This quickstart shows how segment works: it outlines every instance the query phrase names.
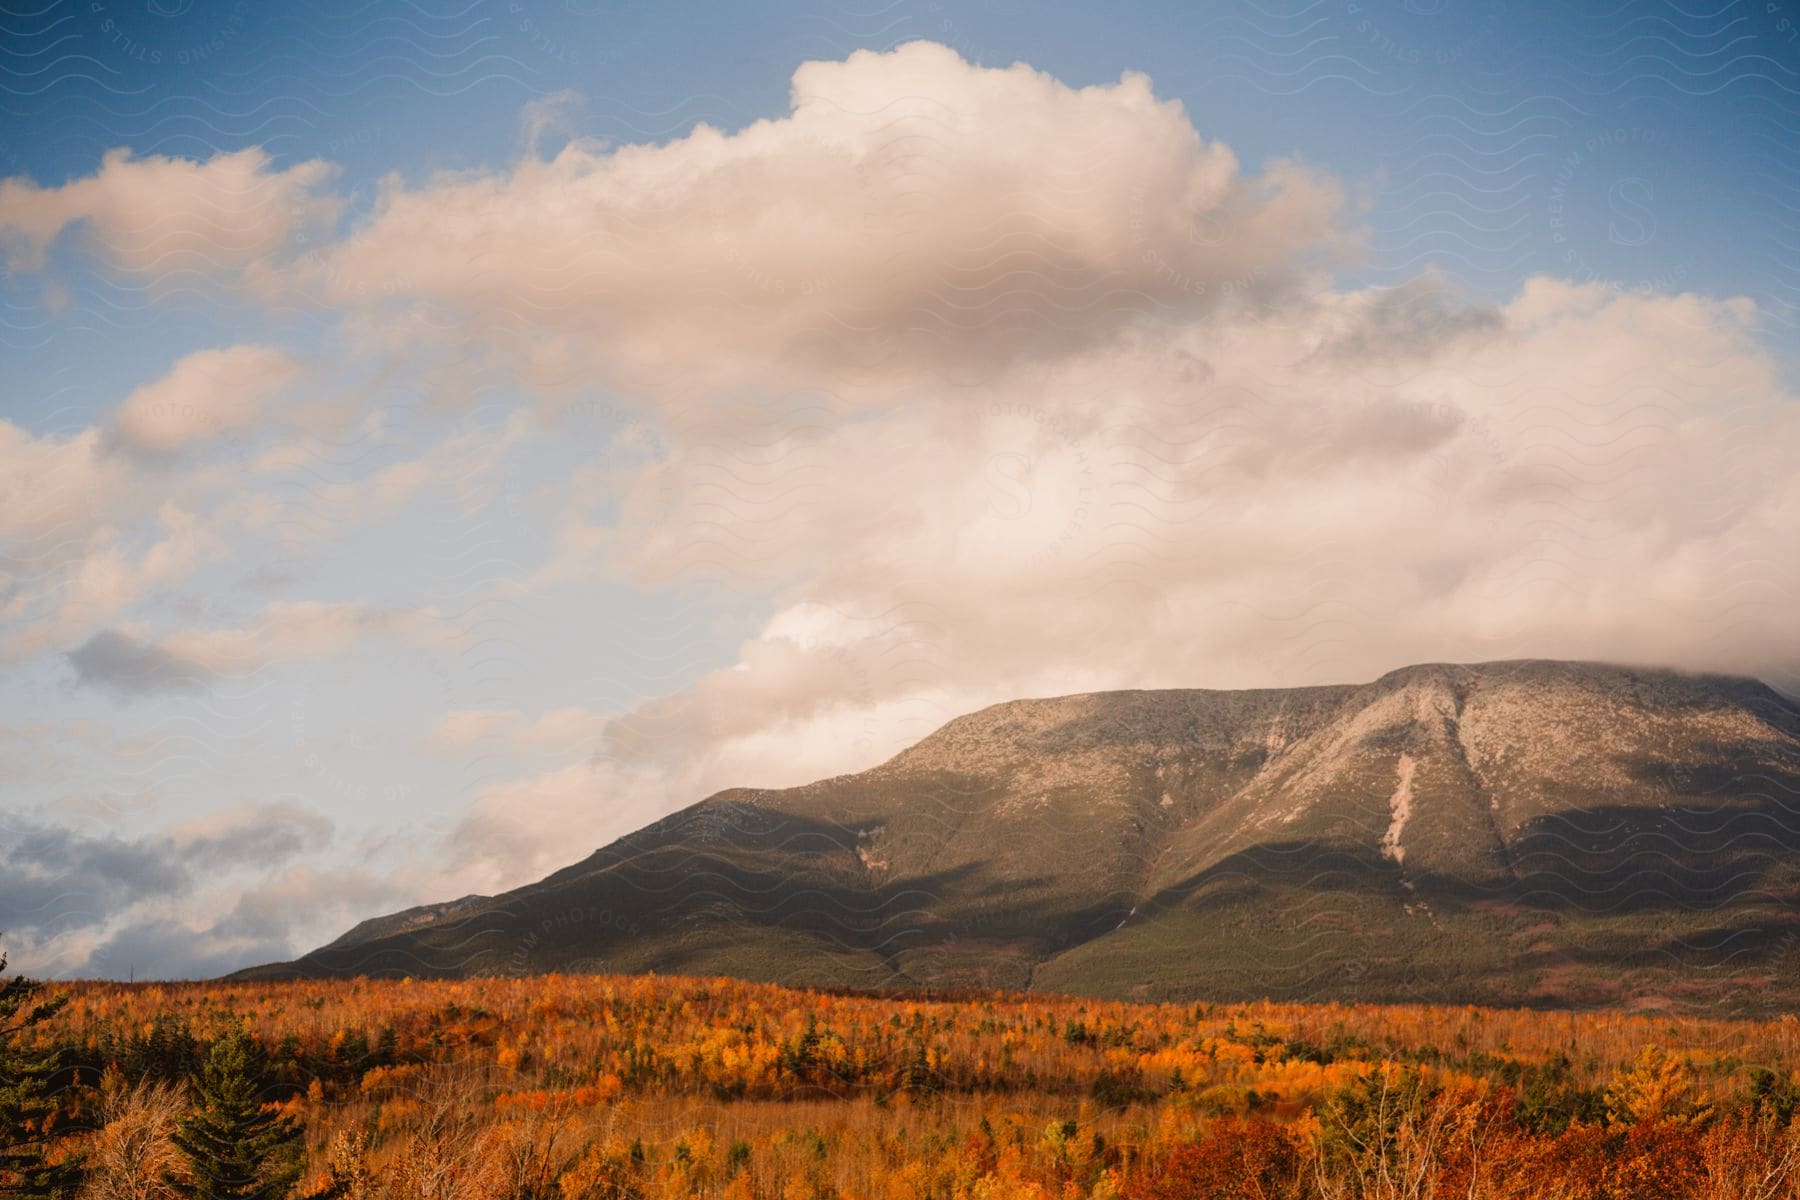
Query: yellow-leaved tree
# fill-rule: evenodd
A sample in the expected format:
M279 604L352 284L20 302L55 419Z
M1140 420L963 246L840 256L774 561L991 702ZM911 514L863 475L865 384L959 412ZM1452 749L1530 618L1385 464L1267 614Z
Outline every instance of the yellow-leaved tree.
M1613 1077L1606 1090L1606 1108L1611 1121L1624 1124L1667 1122L1686 1124L1702 1122L1711 1115L1711 1106L1702 1102L1693 1068L1685 1058L1670 1054L1653 1044L1644 1048L1630 1067L1623 1069Z

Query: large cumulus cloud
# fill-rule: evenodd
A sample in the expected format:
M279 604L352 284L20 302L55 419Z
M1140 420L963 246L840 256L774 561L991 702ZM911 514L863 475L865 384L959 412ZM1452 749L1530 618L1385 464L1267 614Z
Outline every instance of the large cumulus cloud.
M576 139L548 162L529 156L510 170L388 185L373 218L318 263L309 280L327 300L439 333L447 320L474 343L504 349L543 386L600 376L661 403L787 388L872 389L924 373L979 377L1019 353L1059 353L1089 345L1133 320L1282 297L1352 242L1335 221L1341 201L1335 186L1291 162L1246 175L1229 148L1201 137L1178 102L1157 99L1144 75L1077 90L1026 66L978 69L945 47L923 42L800 67L793 76L790 113L728 134L703 125L668 144L614 146Z

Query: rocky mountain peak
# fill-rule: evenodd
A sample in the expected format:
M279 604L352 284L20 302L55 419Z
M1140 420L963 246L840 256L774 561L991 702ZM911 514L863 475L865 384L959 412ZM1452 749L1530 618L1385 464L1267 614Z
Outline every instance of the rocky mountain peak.
M1800 709L1756 681L1606 665L1537 661L1409 666L1366 684L1287 689L1126 691L1011 701L962 716L872 770L785 790L725 792L675 813L535 885L380 919L276 972L450 974L498 970L588 969L681 971L855 986L981 985L1134 996L1292 996L1572 1004L1625 1002L1642 993L1706 1008L1800 997Z

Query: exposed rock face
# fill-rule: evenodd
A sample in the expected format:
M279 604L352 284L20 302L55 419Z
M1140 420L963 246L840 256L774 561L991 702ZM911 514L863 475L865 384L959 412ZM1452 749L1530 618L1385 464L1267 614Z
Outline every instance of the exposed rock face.
M490 896L470 895L452 901L422 905L395 913L364 920L323 948L327 950L339 950L377 940L383 937L408 932L441 922L470 911L489 901Z
M1800 709L1752 680L1557 662L1408 667L1366 685L1279 690L1118 692L1006 703L959 718L874 770L781 791L728 790L635 833L533 886L377 921L298 961L257 972L444 974L596 969L735 974L795 983L859 986L1026 986L1107 995L1398 999L1738 1008L1782 1006L1800 993Z

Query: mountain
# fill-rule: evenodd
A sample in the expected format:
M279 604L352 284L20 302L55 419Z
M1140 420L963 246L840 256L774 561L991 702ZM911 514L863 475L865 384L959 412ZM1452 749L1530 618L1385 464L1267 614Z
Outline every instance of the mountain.
M493 898L480 895L468 895L456 900L417 906L395 913L364 920L325 946L322 950L341 950L422 928L471 911Z
M877 768L787 790L726 790L636 832L531 886L375 921L296 961L246 971L252 977L617 971L731 975L816 986L1025 988L1131 998L1287 998L1750 1010L1791 1006L1800 984L1800 707L1754 680L1561 661L1411 666L1364 685L1240 691L1127 691L1008 702L957 719Z

